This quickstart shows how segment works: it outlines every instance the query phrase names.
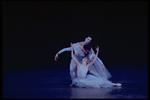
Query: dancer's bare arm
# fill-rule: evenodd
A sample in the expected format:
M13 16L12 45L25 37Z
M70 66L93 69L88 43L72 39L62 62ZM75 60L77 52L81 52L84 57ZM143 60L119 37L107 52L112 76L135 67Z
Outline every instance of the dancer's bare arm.
M58 57L58 55L66 51L71 51L71 47L69 47L61 49L58 53L57 52L54 58L55 61L57 61ZM75 50L75 54L77 57L78 53L78 52L75 48L76 45L80 44L80 42L76 43L74 43L73 46L74 52Z
M76 58L75 57L73 53L73 46L71 42L71 56L74 61L77 65L78 67L80 64Z
M94 55L94 52L92 48L91 49L90 53L91 51L91 55L89 57L90 62L91 61Z
M57 52L54 58L55 61L57 61L58 57L58 55L66 51L71 51L71 47L69 47L61 49L58 53Z
M69 47L61 49L58 53L57 52L54 58L55 61L57 61L58 57L58 55L66 51L71 51L71 47ZM82 45L84 43L82 42L79 42L72 44L73 48L74 51L76 56L78 56L78 52L75 48L76 45Z
M97 45L97 49L96 47L97 52L94 59L93 60L93 61L88 64L87 67L89 67L96 61L99 51L99 47Z
M72 47L74 51L76 56L78 56L78 52L75 48L75 46L80 44L80 42L72 44Z

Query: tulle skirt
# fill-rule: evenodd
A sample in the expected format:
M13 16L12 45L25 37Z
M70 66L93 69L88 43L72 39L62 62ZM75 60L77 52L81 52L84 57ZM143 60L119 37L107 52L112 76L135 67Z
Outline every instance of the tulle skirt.
M74 86L81 88L104 88L113 87L114 83L111 83L111 81L108 81L106 78L102 77L97 77L93 75L90 74L86 76L87 77L82 79L78 78L74 78L72 81L71 87L72 85L76 85Z
M97 59L94 63L94 64L89 67L89 72L94 75L98 77L101 76L99 77L103 77L107 79L111 78L111 75L105 66L104 71L103 70L103 65L102 61L98 58Z

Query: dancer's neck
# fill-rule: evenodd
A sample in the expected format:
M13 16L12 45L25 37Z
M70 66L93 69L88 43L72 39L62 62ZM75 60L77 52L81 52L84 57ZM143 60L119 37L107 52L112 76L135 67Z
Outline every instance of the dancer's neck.
M83 42L80 42L83 47L86 43L85 42L85 41L81 41Z

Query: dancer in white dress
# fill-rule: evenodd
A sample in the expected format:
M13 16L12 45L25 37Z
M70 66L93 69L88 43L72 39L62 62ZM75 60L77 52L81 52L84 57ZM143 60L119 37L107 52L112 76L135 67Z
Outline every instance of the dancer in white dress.
M88 56L90 61L92 61L94 59L95 55L93 49L87 50L87 49L85 45L90 43L92 39L91 37L89 37L85 38L85 41L81 42L80 42L73 44L73 50L74 48L75 55L79 62L81 63L83 57L84 58L86 56ZM94 64L89 67L89 73L90 73L96 76L100 76L104 77L108 79L112 76L111 75L108 71L106 67L104 65L102 61L97 57L97 59L94 63ZM76 64L73 60L72 58L71 60L70 67L70 71L71 79L73 79L77 77L76 73L77 71ZM69 48L65 48L61 50L56 54L54 59L55 59L56 62L58 58L58 54L60 54L66 51L71 51L71 47L67 47ZM87 52L89 51L89 52L87 55L86 52Z
M92 75L87 75L88 70L91 65L96 61L98 55L99 49L98 45L96 49L97 51L97 52L93 60L94 61L92 61L88 63L88 58L87 56L83 58L81 63L77 60L73 53L73 47L71 42L71 48L72 46L71 52L71 56L75 63L76 63L77 67L77 78L74 78L72 81L71 87L73 85L74 85L78 87L83 87L90 88L88 87L98 88L103 87L107 88L105 87L121 86L122 85L118 83L114 84L116 83L112 83L105 78L100 76L99 77Z

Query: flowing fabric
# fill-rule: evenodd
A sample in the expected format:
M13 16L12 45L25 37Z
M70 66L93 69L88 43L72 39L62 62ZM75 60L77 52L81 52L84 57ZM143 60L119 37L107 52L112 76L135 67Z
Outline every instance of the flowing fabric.
M89 73L90 73L98 77L103 77L107 79L111 78L111 75L108 71L106 67L105 68L104 72L103 69L103 63L97 56L97 59L94 63L94 64L89 67ZM74 61L72 60L74 59L71 59L70 68L70 74L72 79L73 79L77 77L76 73L77 75L77 68L76 70L77 67ZM80 50L79 45L76 45L75 48L78 52L78 56L76 56L76 57L81 64L82 58L83 58L87 55L84 54L83 51ZM92 54L90 52L89 55L86 56L88 56ZM94 53L93 60L95 56L95 55Z
M111 78L111 75L105 66L105 70L104 72L102 68L103 66L102 67L103 63L97 56L97 59L94 64L89 67L89 73L90 73L98 77L101 77L99 76L104 77L108 79ZM76 63L72 60L74 59L71 59L70 66L70 73L71 79L73 79L77 77L77 68ZM78 56L74 56L77 58L80 63L81 63L83 57L84 58L86 56L83 52L83 51L80 50L79 45L76 45L75 48L78 52ZM65 48L59 51L58 54L60 54L66 51L71 51L71 47L66 47L68 48ZM88 56L92 54L90 52ZM93 60L95 56L95 55L94 53Z
M105 78L103 77L97 77L93 75L90 74L86 75L86 69L84 69L80 68L77 72L77 76L79 77L73 79L72 82L71 86L74 85L77 87L82 88L102 88L113 87L113 83L112 83Z
M94 75L88 74L87 76L88 68L79 68L77 71L77 78L75 78L72 80L72 84L69 86L75 85L76 87L83 88L106 88L116 86L121 86L121 84L119 83L111 83L113 82L109 81L105 78L100 76L101 77L98 77Z
M101 87L108 88L106 87L111 87L115 85L119 86L122 84L118 83L110 83L112 82L107 80L111 77L111 75L106 68L106 66L104 72L102 68L103 63L97 56L97 60L94 62L95 63L88 68L89 69L85 69L79 68L77 71L77 66L73 59L71 59L70 66L70 74L72 81L71 87L73 85L74 85L78 87L83 87L87 88L92 87L97 87L97 88ZM78 52L78 56L75 56L77 60L81 63L82 62L82 58L84 58L85 56L89 56L92 54L90 53L87 55L85 55L83 51L80 50L79 45L76 45L75 48ZM67 47L69 48L65 48L59 51L59 54L65 51L71 51L71 47ZM95 56L95 55L94 53L93 60Z

